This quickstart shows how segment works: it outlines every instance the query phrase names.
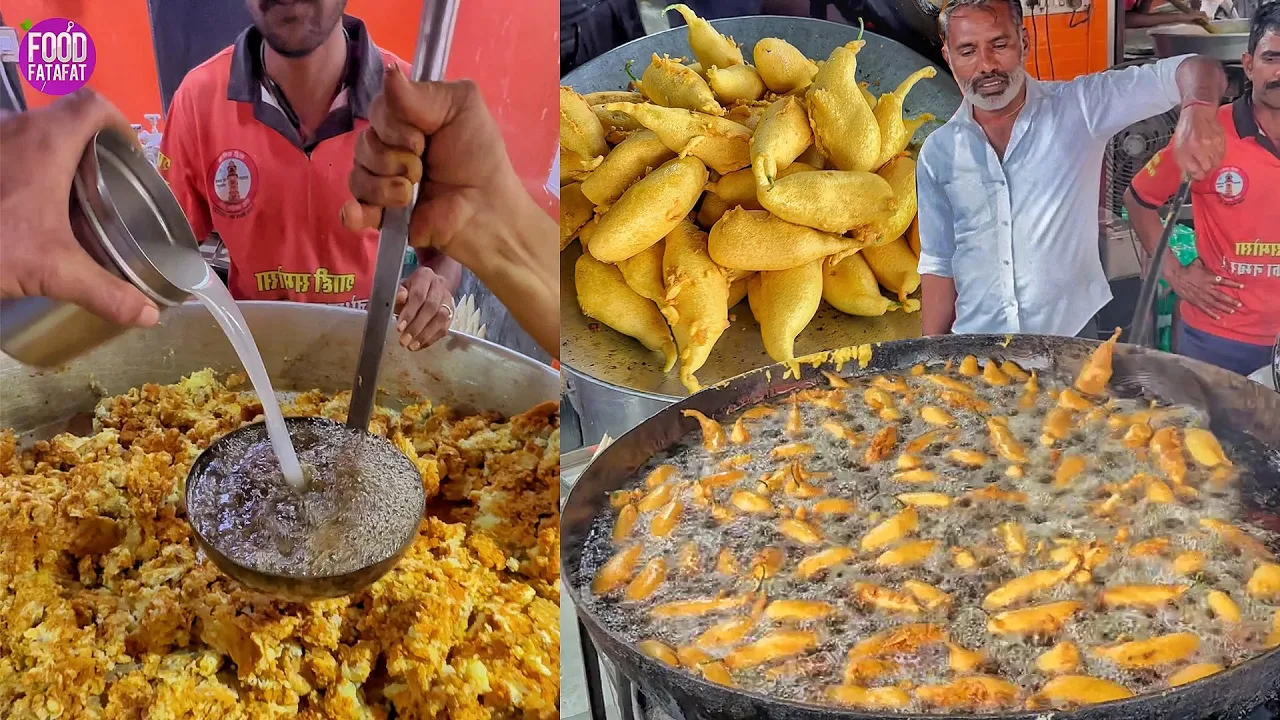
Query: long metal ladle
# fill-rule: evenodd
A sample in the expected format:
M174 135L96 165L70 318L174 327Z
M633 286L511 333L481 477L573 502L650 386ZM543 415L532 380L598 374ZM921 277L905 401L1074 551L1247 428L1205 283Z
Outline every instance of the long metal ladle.
M366 530L391 536L390 524L408 529L397 536L381 538L377 554L362 558L363 566L344 567L327 575L303 574L255 564L239 547L231 543L216 521L210 522L226 474L239 470L248 449L265 442L266 432L262 422L244 426L218 439L195 460L186 480L186 507L192 533L199 545L223 572L247 586L292 601L303 602L348 594L370 585L394 566L416 538L416 529L426 503L418 468L385 438L368 433L380 366L408 236L409 208L387 210L381 230L371 296L346 429L326 418L287 417L289 437L310 447L332 442L353 430L367 442L386 444L376 481L383 496L398 498L391 508L365 508L360 512L347 511L355 520L355 535L363 529L362 523L380 523ZM413 66L413 78L442 78L458 0L425 0ZM323 525L335 538L354 533L347 520ZM408 523L386 523L395 515L410 519ZM345 479L342 483L366 482L358 477ZM344 433L333 433L334 425ZM315 538L294 538L300 542Z
M352 389L347 426L367 432L374 406L380 367L407 246L411 208L389 208L384 212L366 321ZM419 33L412 65L411 79L437 81L443 78L456 17L458 0L424 0Z
M1129 343L1139 345L1146 345L1152 321L1152 310L1158 282L1160 278L1163 261L1180 212L1190 195L1191 187L1191 179L1184 178L1170 204L1169 212L1161 234L1140 289L1134 314L1130 324Z

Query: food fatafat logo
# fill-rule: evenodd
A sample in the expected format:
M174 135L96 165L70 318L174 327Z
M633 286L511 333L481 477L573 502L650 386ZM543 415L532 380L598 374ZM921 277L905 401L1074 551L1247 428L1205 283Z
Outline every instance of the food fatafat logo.
M36 23L26 20L19 26L25 31L19 45L19 68L23 77L32 88L40 93L59 96L75 92L86 85L96 65L96 50L92 39L86 30L75 22L65 18L49 18Z

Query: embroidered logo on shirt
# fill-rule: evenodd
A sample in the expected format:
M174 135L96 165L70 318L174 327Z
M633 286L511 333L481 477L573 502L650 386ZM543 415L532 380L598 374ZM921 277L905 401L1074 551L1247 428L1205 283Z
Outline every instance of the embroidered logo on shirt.
M1151 157L1144 167L1144 169L1149 176L1153 177L1157 174L1157 169L1162 157L1162 153L1157 153Z
M1240 168L1233 166L1226 166L1219 170L1214 181L1214 187L1215 191L1222 202L1229 205L1237 204L1243 200L1247 189L1247 179L1244 173Z
M211 169L209 181L213 191L210 199L212 208L220 214L232 219L243 217L252 209L256 189L256 166L251 158L243 151L232 149L223 151L217 158Z
M162 172L167 172L171 166L171 159L163 153L159 152L157 158L157 169Z
M284 271L281 266L274 270L254 273L258 292L264 293L281 289L300 293L339 294L347 294L354 290L356 282L356 274L335 274L325 267L318 267L314 271L298 272Z

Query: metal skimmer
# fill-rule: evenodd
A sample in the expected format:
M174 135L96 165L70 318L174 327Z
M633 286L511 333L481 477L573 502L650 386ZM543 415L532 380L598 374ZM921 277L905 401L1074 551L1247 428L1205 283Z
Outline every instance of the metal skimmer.
M187 517L198 543L223 572L247 586L289 600L302 602L350 594L370 585L392 568L413 542L426 503L420 473L416 465L386 438L369 432L379 372L408 235L409 208L387 210L381 231L373 284L346 425L324 418L286 418L289 435L310 477L307 490L295 493L278 476L263 422L244 426L218 439L195 460L186 482ZM426 0L411 74L414 80L442 78L459 0Z

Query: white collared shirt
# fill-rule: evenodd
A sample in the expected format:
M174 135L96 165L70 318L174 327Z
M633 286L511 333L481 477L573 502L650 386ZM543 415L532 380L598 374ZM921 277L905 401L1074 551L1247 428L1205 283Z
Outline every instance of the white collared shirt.
M1003 162L992 148L966 100L952 118L927 138L918 157L917 184L921 246L919 273L954 278L957 291L955 333L1024 333L1075 336L1112 297L1101 263L1099 248L1099 212L1102 162L1109 139L1123 128L1176 107L1181 99L1174 75L1185 56L1139 66L1084 76L1068 82L1040 82L1028 77L1026 103L1015 122Z

